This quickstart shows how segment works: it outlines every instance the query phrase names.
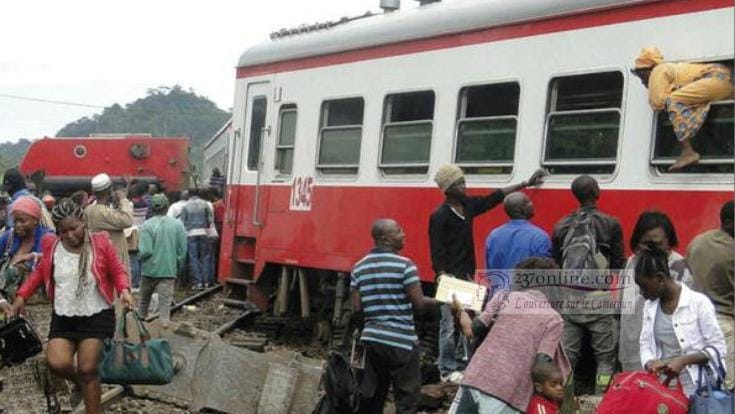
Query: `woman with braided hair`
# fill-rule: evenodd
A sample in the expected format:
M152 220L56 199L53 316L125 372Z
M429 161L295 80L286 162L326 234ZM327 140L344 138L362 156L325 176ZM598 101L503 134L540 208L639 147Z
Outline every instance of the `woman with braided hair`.
M52 215L58 235L48 234L43 237L41 244L43 253L40 263L18 291L13 306L15 312L21 312L27 299L43 284L53 308L47 353L49 366L54 373L64 378L75 382L80 386L85 405L86 413L101 413L101 387L97 370L104 339L112 336L115 328L114 299L117 292L123 306L133 309L133 300L129 290L127 274L106 232L90 233L87 228L83 208L70 199L64 198L53 208ZM77 357L76 368L73 361L75 353Z
M713 304L705 295L691 290L687 285L673 279L669 263L669 254L658 245L650 242L636 254L635 281L646 301L643 310L643 319L639 342L640 346L640 359L644 369L659 375L678 379L686 395L690 396L694 393L699 372L699 365L710 362L716 360L717 354L713 349L719 353L723 363L727 357L725 340L717 321Z

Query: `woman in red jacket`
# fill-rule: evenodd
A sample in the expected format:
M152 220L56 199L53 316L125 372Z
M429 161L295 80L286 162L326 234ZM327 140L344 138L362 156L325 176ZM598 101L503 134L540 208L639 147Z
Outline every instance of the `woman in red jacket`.
M132 310L133 300L129 292L128 275L106 233L90 233L87 229L82 208L70 199L63 199L52 209L52 216L59 236L48 234L42 240L42 259L37 267L18 291L13 306L15 313L22 312L27 299L43 284L53 307L47 352L49 366L56 374L79 384L87 413L101 413L101 386L97 371L104 338L112 337L115 327L115 317L113 305L115 292L119 293L122 305ZM77 367L73 362L75 352L77 356Z

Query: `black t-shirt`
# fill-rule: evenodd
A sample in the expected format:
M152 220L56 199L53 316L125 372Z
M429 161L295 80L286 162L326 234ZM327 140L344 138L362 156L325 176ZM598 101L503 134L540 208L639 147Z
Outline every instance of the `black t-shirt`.
M473 232L473 222L475 217L489 210L503 202L505 196L501 189L488 195L480 197L468 197L463 201L464 213L464 220L446 203L442 204L430 217L429 229L432 267L435 273L449 273L457 277L470 280L475 271L475 258Z

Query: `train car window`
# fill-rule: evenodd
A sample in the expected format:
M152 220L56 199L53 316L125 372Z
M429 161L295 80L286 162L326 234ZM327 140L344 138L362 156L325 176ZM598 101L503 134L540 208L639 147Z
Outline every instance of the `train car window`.
M290 175L292 171L296 130L297 112L297 106L289 104L281 107L279 115L278 135L278 139L276 147L276 157L275 168L278 173L282 175Z
M515 148L520 89L519 84L514 82L466 87L461 89L456 137L455 162L462 167L467 174L509 174L513 166Z
M619 71L558 77L550 81L545 147L543 165L553 174L577 174L581 173L600 174L611 174L615 169L620 131L621 109L623 90L623 75Z
M356 174L358 170L360 154L364 108L364 98L347 98L343 99L331 100L323 102L320 126L320 136L318 154L317 167L323 174Z
M264 97L256 97L253 101L252 105L250 134L249 141L247 166L249 170L257 170L260 158L260 151L262 136L262 130L265 125L265 121L267 105L267 99Z
M680 147L666 111L660 111L656 113L656 120L651 164L659 173L674 174L709 173L718 174L733 174L735 170L735 101L729 100L712 103L706 119L699 132L691 141L693 146L702 157L696 165L689 166L680 170L669 172L668 168L672 165L679 155ZM732 70L733 60L716 62L726 65Z
M423 91L388 95L385 100L380 167L385 174L424 174L428 171L434 111L435 95L433 91Z

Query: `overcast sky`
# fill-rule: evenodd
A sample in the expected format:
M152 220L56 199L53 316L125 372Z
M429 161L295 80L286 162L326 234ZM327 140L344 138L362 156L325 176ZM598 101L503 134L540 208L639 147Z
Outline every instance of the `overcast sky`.
M6 95L70 102L102 107L117 103L124 105L144 96L148 88L178 84L212 100L222 109L229 110L233 103L234 70L239 54L249 46L267 38L269 33L278 29L362 14L366 11L379 11L379 0L213 0L194 2L167 0L130 0L115 2L92 0L25 0L4 2L0 14L0 142L52 136L68 122L100 112L101 108L53 104L11 98ZM416 7L415 0L402 0L402 8Z

